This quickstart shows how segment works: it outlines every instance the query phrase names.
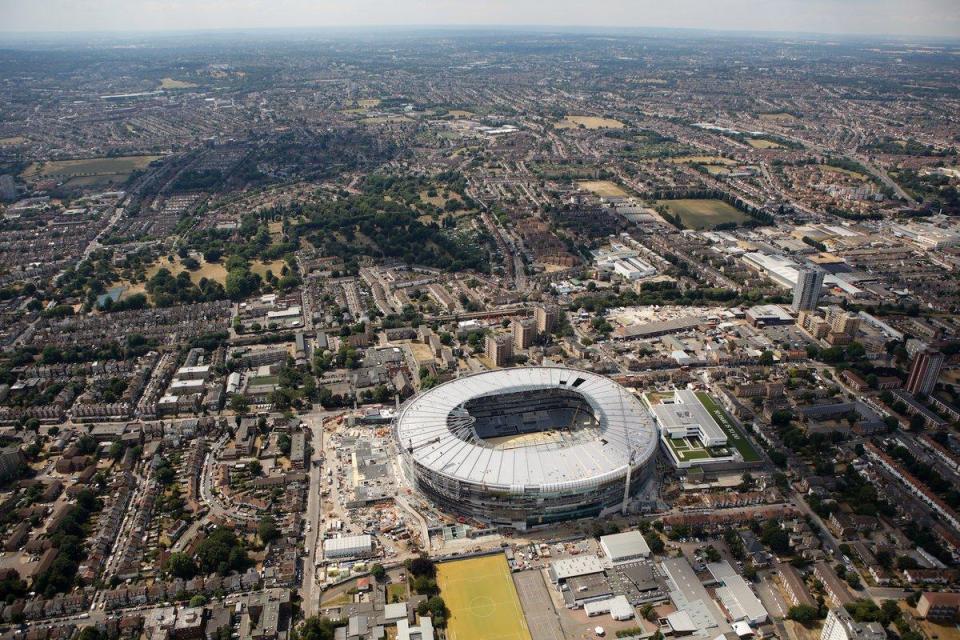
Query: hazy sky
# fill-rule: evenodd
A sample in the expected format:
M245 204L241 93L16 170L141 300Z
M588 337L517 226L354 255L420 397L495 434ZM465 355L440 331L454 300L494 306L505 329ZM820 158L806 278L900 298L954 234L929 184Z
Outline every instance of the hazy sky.
M0 0L0 31L190 30L195 29L407 25L533 25L703 28L708 29L960 36L960 0L356 0Z

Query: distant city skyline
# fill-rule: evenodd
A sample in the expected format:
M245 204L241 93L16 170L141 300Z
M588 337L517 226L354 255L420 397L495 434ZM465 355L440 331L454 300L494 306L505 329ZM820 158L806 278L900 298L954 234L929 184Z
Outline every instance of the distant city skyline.
M553 0L546 11L545 3L532 0L495 0L467 3L456 0L169 0L33 0L0 0L0 32L164 31L218 29L414 26L550 26L679 28L769 32L798 32L832 34L893 35L960 38L960 4L955 0L725 0L674 0L668 3L649 0L598 0L587 4L570 0Z

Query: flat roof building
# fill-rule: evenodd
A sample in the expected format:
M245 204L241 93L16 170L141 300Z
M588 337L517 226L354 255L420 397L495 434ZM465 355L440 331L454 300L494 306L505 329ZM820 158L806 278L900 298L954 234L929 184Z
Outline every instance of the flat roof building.
M555 584L572 578L604 572L604 567L601 561L596 556L584 555L557 560L551 563L549 571L551 579Z
M497 367L505 367L509 364L513 354L513 336L510 334L502 334L498 335L488 335L486 338L486 352L487 356L493 365Z
M726 432L720 427L700 401L695 392L690 390L676 389L672 400L666 399L650 407L663 437L677 439L689 437L697 437L705 447L723 446L727 444Z
M373 551L373 540L371 536L367 534L348 536L327 539L323 543L323 547L324 557L328 559L339 559L369 556Z
M820 635L820 640L885 640L886 634L882 625L876 622L865 624L855 622L847 611L841 607L830 609Z
M612 598L586 603L584 606L584 610L588 617L591 617L608 613L614 620L621 621L629 620L635 617L635 613L633 607L624 595L619 595Z
M919 614L928 620L936 622L951 623L960 621L960 593L948 592L926 592L921 595L917 605L917 610Z
M668 581L669 595L680 616L673 614L667 618L670 625L680 634L681 631L673 625L690 624L691 628L683 633L714 637L732 631L730 626L716 604L711 598L685 557L665 559L660 565ZM676 620L671 618L676 615Z
M613 564L647 558L650 556L650 549L640 531L630 531L616 534L601 536L600 545L606 555Z
M710 563L707 567L713 577L723 585L715 590L716 595L727 612L732 622L744 621L753 626L761 624L767 620L769 614L743 577L738 574L728 562L723 561L718 563Z

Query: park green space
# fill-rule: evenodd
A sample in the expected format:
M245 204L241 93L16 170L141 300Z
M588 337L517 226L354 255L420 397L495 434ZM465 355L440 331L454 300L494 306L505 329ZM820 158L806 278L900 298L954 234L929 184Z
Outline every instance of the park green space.
M710 229L720 224L735 222L740 224L750 220L748 216L729 204L719 199L676 199L672 200L658 200L656 204L665 206L671 214L679 216L685 227L696 230Z
M163 157L156 155L142 155L138 156L123 156L54 161L33 164L24 171L22 178L35 180L51 178L65 181L68 185L85 186L116 184L124 183L133 171L145 169L152 162Z

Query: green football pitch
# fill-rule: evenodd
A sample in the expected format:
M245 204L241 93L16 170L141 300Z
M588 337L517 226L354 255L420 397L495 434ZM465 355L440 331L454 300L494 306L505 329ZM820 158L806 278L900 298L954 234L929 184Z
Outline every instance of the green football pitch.
M531 636L527 628L516 589L505 558L502 554L441 563L437 567L437 578L440 594L450 611L450 617L446 634L448 640L530 640Z

